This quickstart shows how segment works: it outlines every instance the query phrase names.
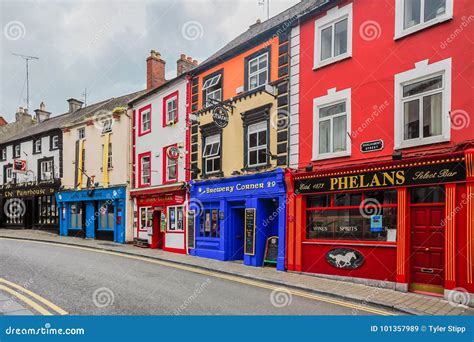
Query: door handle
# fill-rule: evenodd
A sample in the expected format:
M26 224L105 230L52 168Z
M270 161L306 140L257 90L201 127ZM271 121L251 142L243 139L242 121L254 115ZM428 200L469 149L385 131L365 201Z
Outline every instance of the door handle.
M425 250L426 252L430 251L430 248L426 247Z

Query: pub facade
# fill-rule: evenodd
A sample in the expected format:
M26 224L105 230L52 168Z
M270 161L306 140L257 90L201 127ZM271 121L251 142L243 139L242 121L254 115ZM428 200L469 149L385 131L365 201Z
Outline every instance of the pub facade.
M468 1L440 1L409 11L404 11L402 1L394 1L389 11L385 2L361 0L330 2L326 9L307 13L292 30L291 38L298 43L291 52L294 73L289 82L298 85L300 96L290 99L291 134L295 139L290 148L290 172L285 176L288 190L287 264L289 270L313 273L332 278L391 287L400 290L448 297L454 291L473 294L473 215L472 180L473 102L462 79L457 77L471 61L473 55L465 51L466 38L474 29L466 25ZM439 42L439 37L447 37L459 27L464 27L466 35L448 43ZM379 51L396 51L397 58L388 59ZM375 22L368 13L379 13Z

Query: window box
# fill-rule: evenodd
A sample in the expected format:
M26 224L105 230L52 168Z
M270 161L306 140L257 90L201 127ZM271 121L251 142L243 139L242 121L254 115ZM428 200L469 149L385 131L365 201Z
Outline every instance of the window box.
M449 141L451 124L449 115L451 107L451 58L428 65L428 59L415 64L415 68L395 75L395 124L395 149L406 148Z
M319 160L347 156L351 156L351 142L349 136L351 128L351 88L336 92L335 89L330 89L327 95L314 99L313 104L314 108L313 127L313 160Z
M395 39L398 39L442 22L452 19L453 15L453 4L454 0L396 0L395 5Z
M336 62L352 56L352 3L340 8L335 7L329 10L326 15L320 18L315 21L314 61L314 69L316 69Z

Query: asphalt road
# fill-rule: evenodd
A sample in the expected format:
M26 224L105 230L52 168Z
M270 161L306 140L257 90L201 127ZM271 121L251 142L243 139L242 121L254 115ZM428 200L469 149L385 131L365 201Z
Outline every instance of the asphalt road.
M251 285L247 280L235 281L224 279L216 275L202 274L125 257L72 248L60 245L40 244L31 242L0 239L0 277L20 285L52 302L71 314L88 315L355 315L374 314L363 310L355 310L349 305L329 303L305 296L293 295L285 291Z

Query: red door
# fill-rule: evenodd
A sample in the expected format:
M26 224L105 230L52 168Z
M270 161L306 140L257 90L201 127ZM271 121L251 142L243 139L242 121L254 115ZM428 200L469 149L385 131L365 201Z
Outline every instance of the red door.
M162 249L163 247L163 234L160 228L161 218L161 211L154 210L153 215L153 229L150 248L158 249Z
M411 289L414 291L438 293L443 293L444 277L444 229L442 222L444 215L444 206L431 206L429 207L412 207L411 213Z

